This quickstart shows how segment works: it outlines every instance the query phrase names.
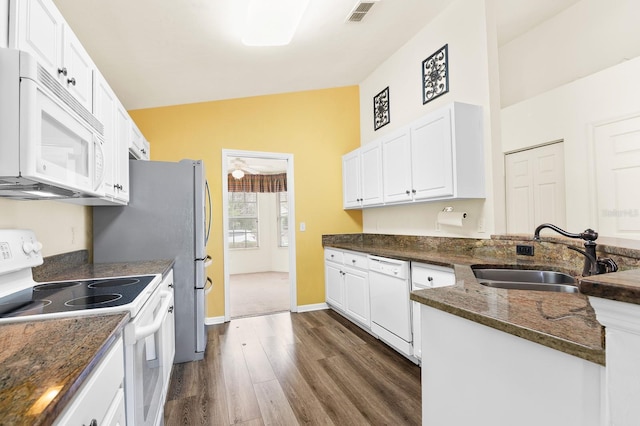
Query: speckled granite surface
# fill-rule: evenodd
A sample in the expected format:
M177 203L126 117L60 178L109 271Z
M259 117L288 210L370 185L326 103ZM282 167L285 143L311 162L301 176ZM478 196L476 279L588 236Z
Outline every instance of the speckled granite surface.
M0 425L50 425L68 404L93 369L100 361L122 330L129 318L129 313L111 315L89 316L59 319L23 322L0 325L0 398ZM49 402L43 404L39 399L53 388L60 390Z
M165 275L173 266L174 260L159 260L155 261L145 261L122 263L106 263L71 265L67 265L63 267L50 268L45 271L34 272L34 279L39 282L62 280L84 279L127 276L134 275L160 274Z
M323 246L345 249L398 259L422 262L430 264L453 267L456 275L456 282L454 286L412 292L411 299L421 303L599 364L605 365L604 333L585 295L535 291L510 290L487 287L478 283L471 269L472 265L497 266L514 266L532 269L551 269L577 276L582 269L582 259L570 250L560 250L557 243L549 242L528 242L535 247L535 256L530 257L515 255L515 245L521 243L519 239L497 240L379 235L375 234L355 234L351 235L323 235Z

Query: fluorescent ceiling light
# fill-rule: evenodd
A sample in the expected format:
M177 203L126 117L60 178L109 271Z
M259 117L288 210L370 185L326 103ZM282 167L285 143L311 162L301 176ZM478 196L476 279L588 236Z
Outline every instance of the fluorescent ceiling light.
M248 6L246 23L243 33L242 42L248 46L280 46L289 44L299 24L303 14L309 4L309 0L250 0Z

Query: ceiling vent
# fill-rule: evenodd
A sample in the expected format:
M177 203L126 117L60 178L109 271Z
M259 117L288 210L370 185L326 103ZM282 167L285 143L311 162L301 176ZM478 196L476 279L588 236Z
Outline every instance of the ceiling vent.
M352 10L349 14L346 20L348 22L358 22L362 21L369 12L375 3L376 3L380 0L364 0L362 1L358 1Z

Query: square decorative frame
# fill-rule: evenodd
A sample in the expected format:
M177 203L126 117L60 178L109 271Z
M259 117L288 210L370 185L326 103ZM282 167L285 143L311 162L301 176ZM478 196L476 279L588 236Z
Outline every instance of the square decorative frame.
M448 43L434 53L422 62L423 92L423 104L425 104L449 91L448 55Z
M389 87L387 87L373 97L374 131L384 126L390 122L390 112L389 91Z

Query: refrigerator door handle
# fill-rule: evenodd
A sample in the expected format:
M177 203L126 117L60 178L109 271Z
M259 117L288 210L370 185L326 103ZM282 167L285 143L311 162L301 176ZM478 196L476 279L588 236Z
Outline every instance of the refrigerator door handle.
M204 267L206 268L210 266L211 266L213 261L211 256L209 255L208 254L204 260Z
M205 295L207 295L213 288L213 282L211 278L209 277L207 277L206 282L207 280L207 284L205 287Z
M207 229L205 237L205 246L207 245L209 238L211 229L212 219L212 206L210 190L208 182L208 180L205 181L205 186L207 198L208 210L208 218Z

